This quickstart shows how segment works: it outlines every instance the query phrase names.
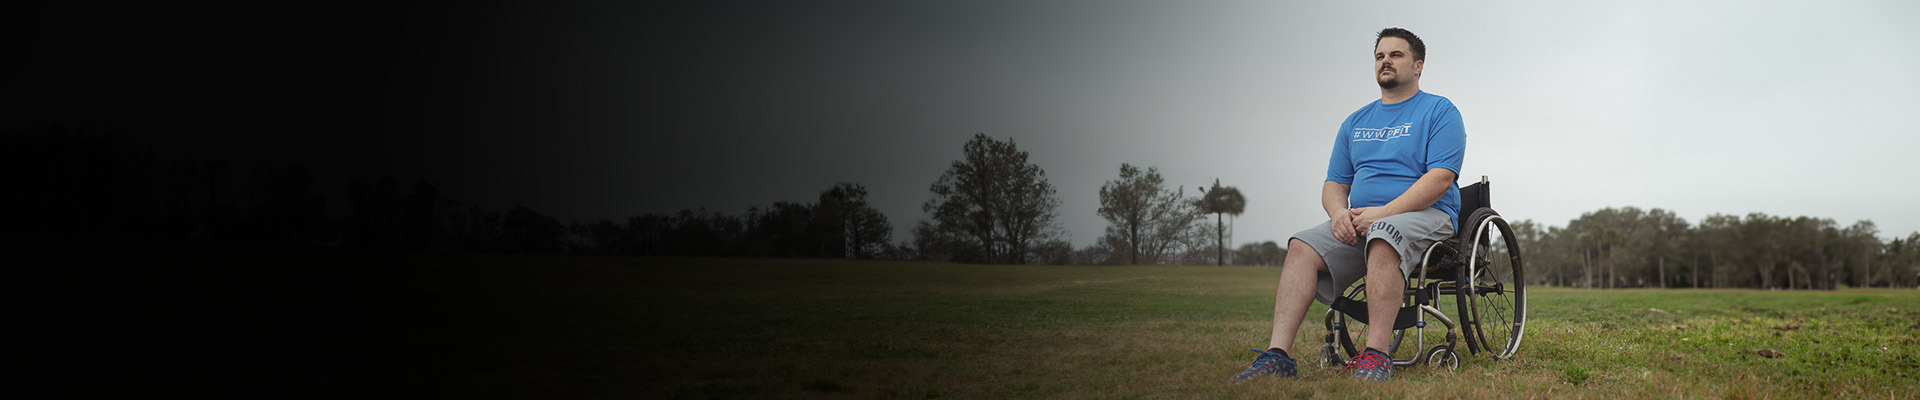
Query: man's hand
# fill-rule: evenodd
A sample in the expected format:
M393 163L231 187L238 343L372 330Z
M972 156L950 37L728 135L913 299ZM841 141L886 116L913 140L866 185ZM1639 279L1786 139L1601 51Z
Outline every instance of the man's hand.
M1334 213L1330 217L1332 222L1331 230L1336 239L1343 243L1350 245L1357 243L1357 230L1352 216L1356 215L1348 210L1341 210Z
M1392 215L1385 207L1362 207L1349 210L1353 225L1355 226L1357 234L1364 235L1374 222Z
M1457 175L1453 171L1442 168L1432 168L1402 194L1384 206L1354 208L1347 210L1358 235L1364 235L1373 223L1398 213L1392 210L1410 210L1401 212L1413 212L1411 210L1422 210L1432 207L1454 183Z

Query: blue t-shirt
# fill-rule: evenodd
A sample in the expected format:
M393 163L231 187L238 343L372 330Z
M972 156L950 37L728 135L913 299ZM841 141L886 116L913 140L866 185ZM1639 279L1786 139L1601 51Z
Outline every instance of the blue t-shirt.
M1337 135L1330 160L1326 180L1351 185L1349 204L1351 208L1383 206L1400 196L1428 171L1434 168L1446 168L1459 176L1464 156L1465 135L1459 112L1448 98L1420 91L1407 100L1392 104L1384 104L1377 100L1352 113L1343 123ZM1458 222L1460 197L1458 186L1454 183L1434 205Z

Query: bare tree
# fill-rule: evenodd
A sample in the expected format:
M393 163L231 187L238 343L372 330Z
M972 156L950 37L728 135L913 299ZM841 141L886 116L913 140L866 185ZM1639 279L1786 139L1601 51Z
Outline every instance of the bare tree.
M817 239L822 247L819 253L822 257L869 259L878 256L891 239L891 229L884 215L869 205L866 199L867 191L862 185L851 183L841 183L820 194L813 222Z
M1198 216L1183 198L1183 188L1168 190L1163 187L1164 181L1154 167L1144 170L1122 163L1119 178L1103 185L1100 190L1101 206L1097 213L1109 221L1105 240L1112 244L1112 251L1123 252L1129 264L1152 263L1166 261L1166 256L1176 253L1180 248L1179 236L1190 227Z
M935 195L921 207L932 218L915 231L922 251L935 253L949 260L1009 264L1026 262L1036 246L1054 240L1062 233L1055 221L1059 202L1055 189L1046 179L1045 172L1028 160L1028 153L1018 150L1012 140L1002 142L977 133L963 148L963 158L955 162L929 189Z

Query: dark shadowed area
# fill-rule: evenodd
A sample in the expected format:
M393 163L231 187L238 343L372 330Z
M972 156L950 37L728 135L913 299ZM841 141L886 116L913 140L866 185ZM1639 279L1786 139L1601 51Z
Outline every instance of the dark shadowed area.
M1810 359L1759 374L1715 375L1704 393L1767 398L1757 381L1805 383L1788 396L1911 390L1913 339L1903 339L1914 301L1860 289L1920 286L1920 219L1907 203L1920 188L1872 171L1905 170L1913 75L1863 73L1914 63L1913 2L1842 1L1768 8L1699 3L1442 4L1198 3L1088 1L544 2L408 0L325 2L30 2L0 15L0 236L7 315L15 315L26 398L573 397L1127 397L1145 393L1231 397L1276 389L1214 386L1264 319L1274 269L1179 265L1278 265L1287 234L1325 219L1318 206L1328 142L1343 115L1378 96L1367 74L1366 45L1382 24L1404 24L1430 38L1435 54L1425 86L1460 103L1474 142L1462 181L1492 174L1502 214L1515 221L1542 287L1807 289L1841 293L1777 319L1797 325L1856 295L1849 318L1882 324L1856 330L1845 356L1887 362L1864 381L1820 384L1838 371ZM1636 338L1586 320L1546 318L1569 346L1545 348L1565 357L1483 368L1604 397L1617 384L1645 388L1686 380L1700 346L1775 346L1763 336L1693 342L1684 350L1619 355L1668 359L1640 369L1566 362ZM1551 306L1631 320L1633 316L1565 300ZM1832 190L1779 190L1782 181L1847 188L1840 202ZM1101 346L1112 338L1158 350L1123 354ZM1080 374L1085 368L1167 373L1149 377ZM1108 268L960 264L1168 264ZM1523 389L1479 386L1468 397L1506 397ZM1280 389L1285 398L1332 393L1324 386ZM1799 341L1779 347L1794 355L1833 350ZM766 365L732 364L790 346ZM1358 393L1399 397L1430 394L1421 388ZM1761 363L1723 351L1705 361ZM1685 340L1679 328L1654 326L1652 335ZM1417 376L1446 383L1477 374Z

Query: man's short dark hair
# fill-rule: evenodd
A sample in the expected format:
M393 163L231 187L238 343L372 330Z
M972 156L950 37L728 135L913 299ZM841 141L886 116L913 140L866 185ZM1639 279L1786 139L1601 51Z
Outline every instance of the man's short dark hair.
M1405 29L1396 27L1390 27L1382 30L1376 35L1376 49L1381 39L1388 37L1393 37L1405 40L1410 44L1413 54L1413 58L1417 61L1424 61L1426 50L1424 43L1417 35Z

